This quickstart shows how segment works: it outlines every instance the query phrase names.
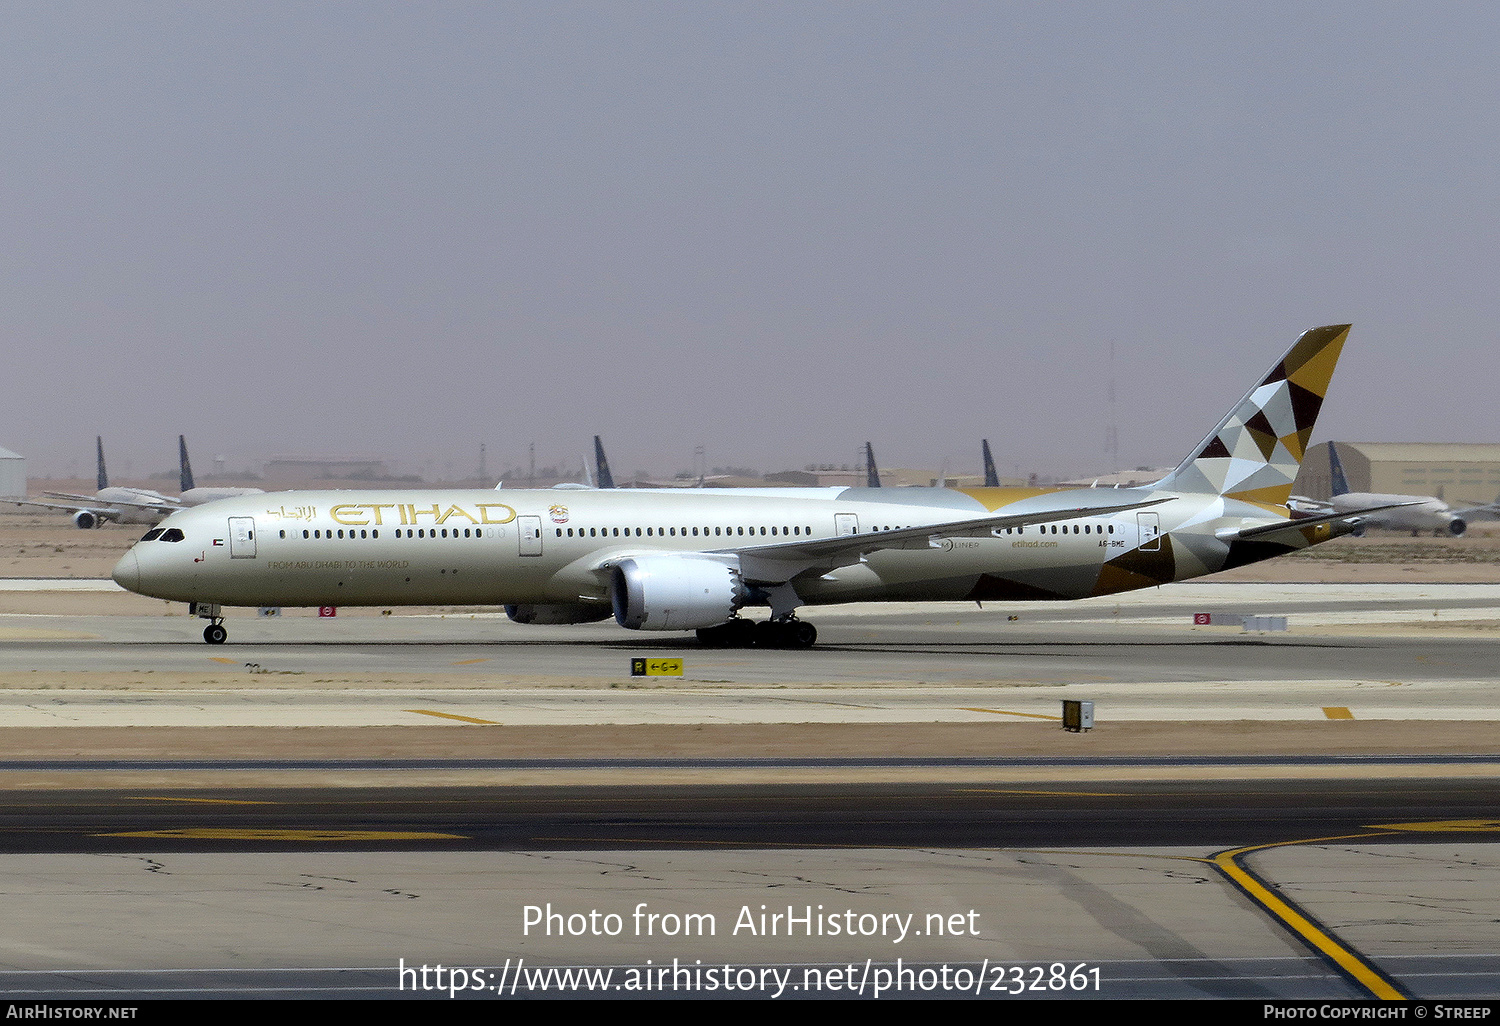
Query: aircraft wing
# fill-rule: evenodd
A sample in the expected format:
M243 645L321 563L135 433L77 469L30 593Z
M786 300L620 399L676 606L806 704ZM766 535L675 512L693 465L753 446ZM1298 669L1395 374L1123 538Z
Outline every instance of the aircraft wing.
M110 499L108 506L100 506L96 496L86 496L67 493L45 492L49 498L64 500L68 505L42 503L33 500L30 504L62 509L85 510L96 513L105 512L119 513L122 507L163 513L168 514L185 508L182 503L164 498L158 501L137 501L117 499Z
M1334 512L1302 517L1271 524L1220 532L1218 536L1222 541L1265 539L1284 532L1290 532L1334 522L1355 519L1370 514L1403 507L1422 505L1425 500L1395 503L1349 511Z
M737 555L745 579L761 583L783 583L811 570L827 571L860 562L867 553L889 549L925 549L936 547L940 538L988 536L997 529L1029 526L1088 517L1104 517L1123 512L1156 506L1174 499L1168 497L1133 503L1091 506L984 517L887 531L876 531L826 538L713 550L720 553Z
M47 502L31 499L7 499L6 501L21 505L72 512L88 512L103 520L112 520L120 515L121 510L112 506L81 502L73 503Z

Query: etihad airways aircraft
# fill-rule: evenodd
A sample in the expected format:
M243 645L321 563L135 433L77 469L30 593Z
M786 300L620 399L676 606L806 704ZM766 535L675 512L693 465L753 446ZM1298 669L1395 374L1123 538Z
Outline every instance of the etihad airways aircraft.
M818 631L797 614L804 607L855 601L1069 599L1111 594L1205 575L1303 548L1353 530L1363 510L1295 518L1285 505L1350 326L1335 325L1307 331L1174 471L1153 485L1129 489L931 488L638 489L459 491L292 492L235 498L171 515L120 559L112 577L131 592L193 604L210 644L226 640L221 607L434 604L504 605L513 621L539 625L607 620L638 631L695 632L705 645L811 646ZM753 622L743 614L761 606L767 619Z
M1468 525L1464 515L1491 514L1500 504L1479 505L1456 511L1440 498L1416 495L1351 492L1335 443L1328 446L1332 481L1332 498L1326 502L1293 495L1292 504L1295 509L1316 514L1364 509L1375 506L1385 506L1389 508L1365 515L1353 533L1362 535L1367 527L1397 530L1409 530L1414 536L1429 529L1438 535L1458 536L1465 533Z

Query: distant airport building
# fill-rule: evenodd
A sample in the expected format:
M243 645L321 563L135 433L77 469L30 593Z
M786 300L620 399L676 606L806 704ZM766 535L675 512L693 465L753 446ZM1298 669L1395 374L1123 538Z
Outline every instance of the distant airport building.
M1500 444L1474 443L1379 443L1341 442L1316 444L1308 450L1293 490L1297 494L1325 502L1332 497L1332 473L1328 446L1336 444L1350 492L1435 496L1451 504L1489 504L1500 495Z
M1069 488L1105 487L1112 488L1131 488L1153 484L1166 476L1172 468L1138 467L1132 470L1086 477L1080 477L1058 482L1058 486Z
M867 479L866 469L841 466L811 466L804 470L789 470L765 475L764 483L812 487L865 487ZM970 488L983 486L983 476L978 474L949 472L944 476L942 471L932 469L879 467L879 475L883 487L935 487L941 478L950 488ZM1025 483L1021 479L1001 479L1002 486L1015 487Z
M24 457L0 447L0 497L9 498L25 498L27 489Z
M264 467L264 475L271 480L312 480L323 479L382 480L388 477L384 461L371 459L340 459L286 458L271 459Z

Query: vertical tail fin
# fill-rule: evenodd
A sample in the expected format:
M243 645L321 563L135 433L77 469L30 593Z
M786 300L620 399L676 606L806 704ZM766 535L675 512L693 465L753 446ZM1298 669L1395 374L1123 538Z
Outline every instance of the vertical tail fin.
M984 476L984 486L994 488L999 487L998 475L988 440L984 439L982 443L983 468Z
M865 445L867 487L878 488L882 486L872 448L871 443L867 441Z
M185 493L194 489L195 485L190 465L188 453L183 435L179 435L180 479L180 492Z
M1285 506L1342 348L1351 326L1346 324L1314 328L1303 334L1263 380L1244 397L1188 458L1158 484L1159 489L1217 495L1253 502Z
M97 468L97 490L102 491L109 487L108 478L102 446L102 436L96 436Z
M602 444L600 436L594 435L594 442L596 473L596 483L598 488L614 488L615 486Z
M1328 447L1329 451L1331 474L1331 494L1335 496L1347 494L1350 490L1347 481L1346 476L1334 444L1330 443Z

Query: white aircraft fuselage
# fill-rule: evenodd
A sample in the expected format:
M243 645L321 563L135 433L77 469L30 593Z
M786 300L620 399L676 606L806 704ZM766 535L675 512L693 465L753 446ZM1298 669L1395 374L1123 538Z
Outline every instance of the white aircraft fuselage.
M1153 486L1132 489L948 488L443 490L287 492L234 497L172 513L119 560L113 578L132 592L197 604L208 642L223 642L220 606L501 605L520 623L577 623L614 617L623 627L652 631L697 631L706 644L742 644L811 645L817 631L795 615L799 607L857 601L1072 599L1132 590L1196 577L1298 549L1352 531L1359 521L1343 512L1296 517L1285 504L1349 326L1337 325L1309 330L1177 468ZM769 607L770 619L753 626L738 614L752 607Z
M1351 492L1331 497L1326 504L1330 509L1344 512L1380 506L1398 506L1366 517L1364 526L1395 530L1440 532L1456 536L1464 534L1468 523L1441 499L1411 495Z
M877 544L894 531L987 516L1096 508L1102 496L1119 505L1165 500L1152 508L984 531L978 535L910 539L794 583L801 605L881 600L905 601L1020 598L1078 598L1215 572L1230 562L1231 543L1214 536L1218 527L1276 524L1284 515L1225 498L1134 490L916 489L790 489L774 492L699 490L299 492L235 498L172 514L159 527L181 531L181 541L143 540L121 559L114 576L126 589L169 600L245 606L456 604L574 607L580 619L599 619L611 614L611 569L623 560L667 556L731 567L741 580L769 576L746 568L759 550L858 534ZM709 612L705 620L681 619L678 630L720 623L742 605L768 604L749 587L736 602L725 591L698 598ZM1142 567L1101 581L1102 567L1132 552ZM1174 532L1192 524L1193 540ZM710 588L730 580L714 575Z

